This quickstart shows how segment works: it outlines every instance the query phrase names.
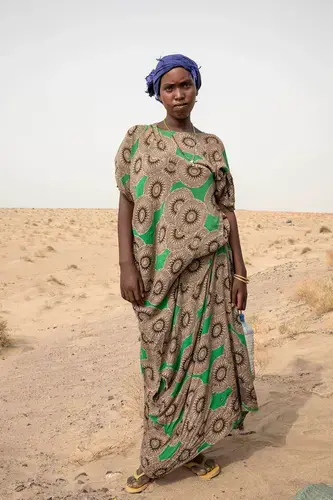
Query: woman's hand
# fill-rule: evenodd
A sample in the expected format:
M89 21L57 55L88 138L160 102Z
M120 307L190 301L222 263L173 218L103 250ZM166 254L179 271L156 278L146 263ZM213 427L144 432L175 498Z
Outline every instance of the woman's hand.
M236 217L234 212L227 209L224 206L222 209L226 216L229 222L230 226L229 242L232 250L233 258L234 271L240 276L246 278L247 274L242 254L237 221ZM232 302L234 306L236 306L239 311L242 311L246 309L247 297L247 285L239 280L234 279L233 283L232 292Z
M247 297L247 285L244 283L240 281L235 278L233 282L232 293L232 304L237 307L238 311L243 311L246 309Z
M144 297L145 293L143 281L141 276L136 266L133 261L133 263L122 264L120 270L120 284L121 294L122 298L129 302L133 305L142 306L144 303Z

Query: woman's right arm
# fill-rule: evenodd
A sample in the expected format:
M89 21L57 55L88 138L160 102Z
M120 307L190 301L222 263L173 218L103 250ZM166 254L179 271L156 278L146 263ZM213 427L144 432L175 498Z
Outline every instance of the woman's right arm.
M133 210L134 204L122 193L120 193L119 203L118 224L118 237L119 255L120 277L120 282L121 294L124 299L136 305L143 305L144 293L144 285L140 274L135 264L133 252L133 243L132 222Z

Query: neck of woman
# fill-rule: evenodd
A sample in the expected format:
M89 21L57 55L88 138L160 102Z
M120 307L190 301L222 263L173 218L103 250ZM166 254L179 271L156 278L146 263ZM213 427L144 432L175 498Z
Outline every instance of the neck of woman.
M190 116L186 118L182 119L178 119L174 117L167 115L167 116L165 120L169 129L173 131L186 132L193 132L193 127Z

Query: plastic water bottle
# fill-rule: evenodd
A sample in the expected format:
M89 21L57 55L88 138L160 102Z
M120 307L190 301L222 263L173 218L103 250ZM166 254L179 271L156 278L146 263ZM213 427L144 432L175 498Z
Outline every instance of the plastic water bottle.
M239 318L242 324L243 330L245 336L246 342L249 357L251 372L255 377L254 356L254 331L252 327L245 321L245 317L243 313L240 313Z

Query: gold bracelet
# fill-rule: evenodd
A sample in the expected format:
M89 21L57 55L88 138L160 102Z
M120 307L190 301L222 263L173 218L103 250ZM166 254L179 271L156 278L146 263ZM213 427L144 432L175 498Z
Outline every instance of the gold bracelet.
M241 279L237 277L234 277L235 279L247 285L249 284L249 282Z
M235 273L234 276L234 277L242 280L248 282L250 281L249 278L239 275Z
M239 275L235 273L234 272L234 276L238 278L240 278L247 281L250 281L248 277L246 277Z
M248 278L235 274L234 273L234 278L246 284L249 284L250 280Z

